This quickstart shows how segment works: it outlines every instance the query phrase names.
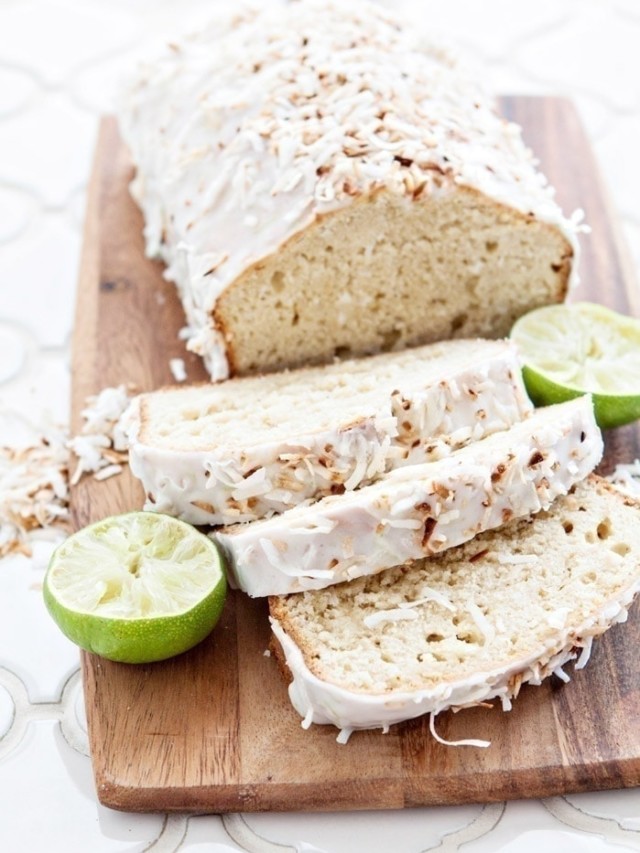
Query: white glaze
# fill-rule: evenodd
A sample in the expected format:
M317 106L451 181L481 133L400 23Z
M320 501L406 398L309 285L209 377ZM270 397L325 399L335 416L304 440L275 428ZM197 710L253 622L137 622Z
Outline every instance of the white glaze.
M550 507L551 502L589 474L602 457L602 437L594 418L591 398L585 397L537 411L507 431L489 437L436 462L394 470L375 483L351 493L329 497L269 519L235 526L214 534L227 553L234 582L252 597L276 595L323 587L368 574L463 543L482 531L496 527L508 520Z
M419 376L389 378L358 415L341 416L339 405L331 416L332 424L307 434L291 434L287 440L270 440L266 428L264 441L233 446L211 440L205 449L180 448L180 437L170 432L162 442L142 436L140 406L145 400L151 403L153 395L141 395L126 415L130 471L142 481L147 497L145 508L178 516L194 524L220 525L262 518L328 494L342 487L349 491L371 482L392 468L442 458L470 442L510 427L532 409L522 385L520 368L513 345L502 341L452 342L450 359L424 361L424 383ZM188 390L162 390L164 403L171 394L177 408L193 409L196 398L202 411L215 402L218 385ZM323 377L335 373L348 379L350 362L298 373L323 386ZM250 381L263 403L270 389L270 377ZM375 365L387 360L383 355L367 360L375 377Z
M162 258L167 265L166 276L176 282L186 311L188 348L202 355L213 379L225 378L229 372L224 335L213 326L212 312L221 293L255 262L271 255L293 235L311 225L316 218L380 189L406 198L408 204L463 186L475 188L490 198L558 227L574 248L573 277L577 264L577 218L565 219L521 138L519 127L496 116L492 102L444 51L417 39L385 11L368 4L309 0L285 5L271 4L259 10L239 6L231 19L215 21L192 36L171 44L161 57L141 69L124 94L120 112L121 126L138 169L131 191L144 212L147 253Z

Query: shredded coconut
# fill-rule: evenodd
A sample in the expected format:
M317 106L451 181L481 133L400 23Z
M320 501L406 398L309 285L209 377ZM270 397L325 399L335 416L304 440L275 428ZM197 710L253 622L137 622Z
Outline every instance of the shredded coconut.
M566 673L561 665L559 665L553 669L553 674L565 683L571 682L570 676Z
M169 362L169 366L172 374L176 382L184 382L187 378L185 363L182 358L172 358Z
M87 407L81 413L85 422L79 434L68 441L67 446L77 458L77 464L70 481L71 485L77 484L85 473L96 473L107 467L127 462L127 454L123 431L119 428L121 420L130 402L132 389L123 385L105 388L99 394L89 398Z
M232 493L233 499L240 501L266 494L270 492L273 486L267 475L266 468L260 468L248 476L237 485Z
M401 529L418 530L423 527L423 522L419 519L405 519L383 518L380 523L389 527Z
M336 742L342 745L347 744L350 737L354 729L347 727L343 727L336 738Z
M398 608L389 610L375 612L367 616L363 619L363 623L368 629L373 629L386 622L395 622L405 620L411 620L419 618L419 614L415 610Z
M590 658L593 641L593 635L592 635L583 639L584 644L579 657L573 669L579 670L585 667Z
M478 739L464 739L456 741L449 741L439 736L435 729L435 715L432 711L429 716L429 728L432 735L437 742L446 746L472 746L480 748L489 748L492 742Z
M313 708L311 705L308 709L306 714L304 718L301 722L301 727L306 730L310 727L313 721Z
M99 481L105 480L122 472L123 468L121 464L113 464L101 469L95 473L94 478Z
M442 593L437 590L427 587L423 587L421 591L423 596L417 600L409 602L401 602L399 605L400 608L409 608L418 607L425 603L432 601L439 604L449 611L454 612L455 608L449 599Z
M467 606L468 611L476 625L482 634L486 644L489 644L495 636L495 630L481 609L472 601L468 601Z
M38 441L23 447L0 447L0 557L13 553L21 553L27 556L32 556L32 548L29 540L31 531L43 528L56 527L69 530L68 490L69 453L66 446L67 435L61 427L51 427Z
M510 697L507 693L503 693L500 697L503 712L508 712L512 710L513 705Z
M32 540L36 531L55 528L69 533L69 486L77 483L84 473L93 473L96 479L103 480L116 475L122 471L127 459L119 428L119 422L130 400L130 390L122 385L114 388L106 388L98 395L89 399L82 413L84 423L80 435L70 438L66 429L59 425L45 428L42 435L24 446L0 447L0 558L13 552L32 556ZM77 459L75 470L71 477L72 453Z

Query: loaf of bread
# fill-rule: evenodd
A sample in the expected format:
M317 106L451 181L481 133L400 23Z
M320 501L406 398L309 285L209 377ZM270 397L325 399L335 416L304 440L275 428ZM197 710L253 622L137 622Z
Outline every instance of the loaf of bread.
M340 739L345 740L352 730L383 727L428 713L433 716L447 709L471 706L498 697L507 711L525 681L536 684L553 673L568 681L562 667L582 650L576 669L586 664L593 639L617 622L623 622L634 595L640 588L640 505L594 475L538 515L514 521L439 556L327 589L270 599L272 627L291 676L289 694L306 727L312 723L331 723L342 730Z
M147 253L166 261L166 276L176 282L186 312L188 348L202 355L213 378L331 360L335 356L385 351L455 337L503 337L521 313L564 298L575 262L575 222L564 217L521 139L519 128L497 116L492 103L443 50L423 43L384 10L364 2L303 1L248 10L238 7L233 16L169 45L163 54L142 68L123 94L119 120L137 170L131 191L144 212Z
M356 489L395 467L438 459L474 440L507 428L531 411L514 347L505 341L476 340L447 342L313 368L229 380L215 384L170 388L138 396L128 414L129 461L132 472L142 481L147 497L146 509L177 515L191 523L217 525L258 519L329 494Z
M539 410L507 430L478 441L436 462L395 469L371 485L340 495L330 496L265 520L225 528L213 534L226 552L235 584L252 596L273 595L323 587L366 575L459 545L482 531L499 526L506 521L548 507L556 496L563 494L591 472L602 456L602 438L594 418L591 398L587 396Z

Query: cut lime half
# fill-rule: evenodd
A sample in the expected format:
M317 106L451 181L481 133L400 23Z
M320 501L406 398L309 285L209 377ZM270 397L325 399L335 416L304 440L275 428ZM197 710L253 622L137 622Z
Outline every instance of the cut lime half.
M186 523L162 514L146 512L133 512L107 518L73 534L54 552L45 577L43 592L46 606L63 633L80 647L112 660L130 663L144 663L168 658L192 648L209 634L221 615L226 593L226 581L220 553L214 542Z
M523 376L527 390L535 405L546 405L571 399L586 393L593 395L596 420L602 428L619 426L640 418L640 321L619 314L600 305L585 302L567 305L553 305L534 310L520 318L513 327L511 337L517 345L523 364Z

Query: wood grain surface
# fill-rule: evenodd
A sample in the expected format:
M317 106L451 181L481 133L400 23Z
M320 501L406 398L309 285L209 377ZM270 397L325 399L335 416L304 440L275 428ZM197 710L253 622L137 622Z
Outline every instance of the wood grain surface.
M217 812L225 811L374 809L533 797L640 784L640 610L636 607L625 625L616 626L594 646L591 662L566 685L552 677L539 687L525 687L508 715L494 706L438 716L437 727L443 737L491 739L490 749L444 747L431 738L425 717L393 727L387 736L378 731L354 733L347 746L337 745L335 728L315 726L304 732L273 658L264 655L269 639L265 604L233 593L213 634L194 650L167 662L143 666L118 665L84 653L82 663L92 759L99 800L106 805L123 810ZM132 171L113 118L102 124L88 202L85 243L78 295L73 361L73 425L78 429L86 396L106 386L132 381L142 391L172 382L168 360L176 355L185 359L190 381L206 379L200 360L186 353L176 334L185 321L172 285L163 281L160 266L144 258L141 215L126 191ZM504 98L503 111L521 124L566 210L583 207L593 233L583 240L581 299L595 300L640 317L639 298L591 152L571 104L561 99ZM106 515L141 507L144 495L127 472L101 483L86 477L72 492L72 515L77 528ZM631 426L608 434L604 470L640 455L639 430Z

